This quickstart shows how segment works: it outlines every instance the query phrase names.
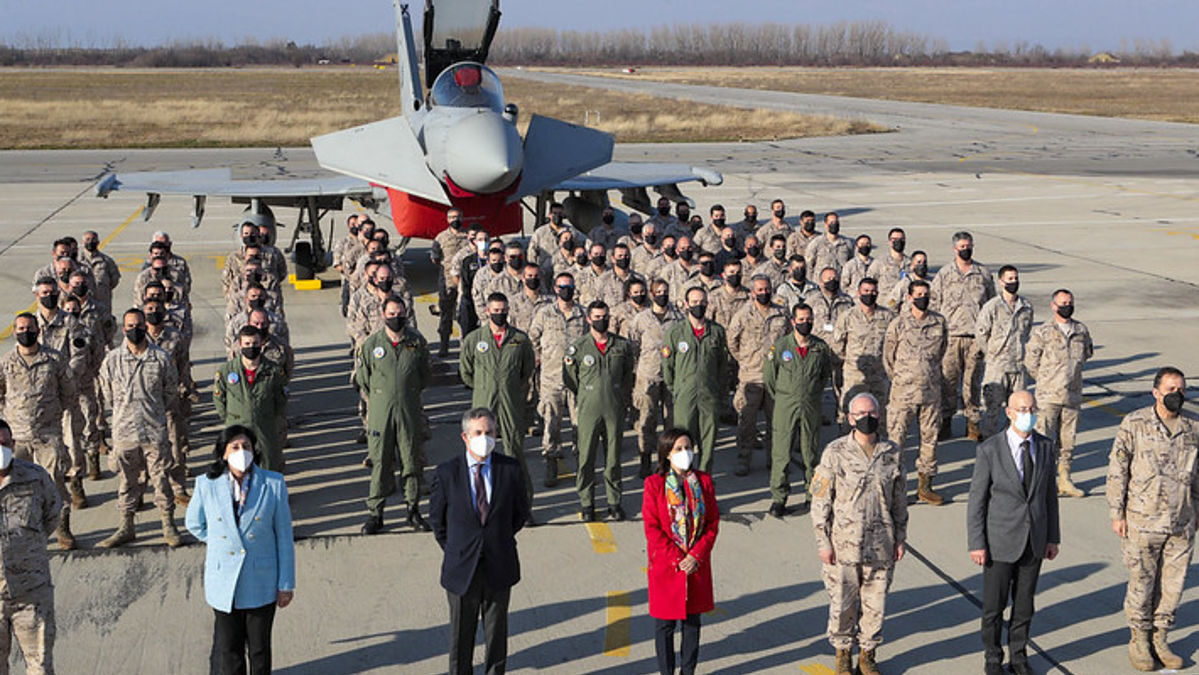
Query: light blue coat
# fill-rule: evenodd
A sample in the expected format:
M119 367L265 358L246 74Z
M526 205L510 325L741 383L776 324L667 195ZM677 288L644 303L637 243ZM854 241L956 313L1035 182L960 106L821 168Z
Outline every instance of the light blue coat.
M252 471L251 483L240 524L235 520L230 479L227 473L214 480L204 475L197 477L193 494L186 515L186 526L195 537L207 544L204 580L206 600L214 609L229 613L233 608L244 609L260 607L276 601L277 591L293 591L295 586L293 533L286 486L281 474L255 466Z

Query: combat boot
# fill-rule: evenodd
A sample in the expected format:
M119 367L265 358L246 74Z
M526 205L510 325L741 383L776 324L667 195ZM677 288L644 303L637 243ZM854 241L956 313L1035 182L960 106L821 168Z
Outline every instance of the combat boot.
M745 476L749 474L750 470L750 461L749 457L739 457L734 471L734 475L739 476Z
M882 675L877 667L874 650L861 650L859 654L858 665L858 670L861 675Z
M559 479L559 467L558 458L548 455L545 459L545 473L543 481L544 487L549 488L555 487L558 483Z
M135 541L136 537L134 523L134 513L130 512L126 512L122 514L122 523L118 529L111 535L99 543L97 547L104 548L114 548Z
M1167 642L1167 630L1162 628L1155 628L1153 632L1152 641L1153 650L1158 660L1162 663L1165 668L1177 670L1182 668L1184 663L1183 658L1172 652Z
M60 550L68 551L76 549L76 541L70 529L70 511L63 511L61 518L60 523L55 533Z
M835 675L853 675L853 668L850 650L846 649L836 649L836 656L835 669L834 671Z
M919 474L917 495L919 500L934 506L941 506L944 502L943 497L934 491L931 486L931 476L924 474Z
M1129 645L1129 656L1131 665L1137 670L1146 672L1155 670L1155 661L1150 649L1149 631L1133 628L1131 631L1131 639Z
M102 475L99 463L99 453L94 454L89 454L87 458L87 469L88 471L87 478L94 481L102 479Z
M176 505L186 508L189 505L191 498L186 491L179 491L174 494L173 500Z
M407 524L415 530L425 532L432 532L431 526L425 521L421 515L417 504L411 502L407 504L408 513L407 518Z
M1059 461L1058 468L1057 487L1059 496L1074 497L1081 497L1085 496L1085 492L1076 486L1071 480L1069 463L1064 461Z
M88 508L88 501L83 489L82 476L77 476L69 482L69 489L71 500L71 505L72 509L77 510Z
M977 422L968 419L967 426L967 438L972 441L979 442L982 440L982 434Z
M172 549L180 547L183 543L179 532L174 522L173 513L173 509L162 512L161 518L163 537L166 544Z

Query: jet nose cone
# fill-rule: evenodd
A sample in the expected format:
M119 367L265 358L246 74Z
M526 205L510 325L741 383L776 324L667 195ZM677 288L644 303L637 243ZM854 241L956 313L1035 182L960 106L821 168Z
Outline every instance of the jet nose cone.
M467 116L455 123L449 134L446 147L446 170L451 180L462 189L481 194L492 194L503 190L511 185L523 169L523 150L520 137L515 128L499 115L489 110Z

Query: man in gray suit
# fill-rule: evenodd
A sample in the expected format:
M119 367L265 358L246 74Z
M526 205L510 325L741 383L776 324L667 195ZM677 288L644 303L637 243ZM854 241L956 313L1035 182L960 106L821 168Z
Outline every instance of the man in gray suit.
M1010 596L1013 605L1009 627L1009 648L1012 671L1018 675L1030 673L1026 648L1034 609L1033 598L1043 558L1053 560L1058 554L1060 531L1055 473L1057 460L1052 440L1033 431L1036 421L1036 402L1030 391L1022 390L1012 393L1007 402L1006 414L1011 423L1007 429L985 440L978 445L970 493L967 518L969 555L974 563L983 566L983 607L981 635L985 650L985 674L993 675L1003 674L1002 615Z

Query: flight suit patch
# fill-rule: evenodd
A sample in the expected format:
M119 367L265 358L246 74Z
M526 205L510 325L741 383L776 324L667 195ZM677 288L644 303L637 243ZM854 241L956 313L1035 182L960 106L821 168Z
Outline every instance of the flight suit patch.
M382 359L385 354L385 350L381 346L375 348L372 353L373 357L377 359Z
M663 346L661 349L661 354L663 358L669 358L671 353L669 346Z
M679 352L684 353L688 352L690 348L689 344L685 342L678 342L678 348Z
M583 359L583 366L592 366L595 364L595 360L594 356L590 355L585 355Z
M227 375L227 382L231 385L236 385L239 381L239 376L236 372L232 372Z
M781 358L784 363L790 362L794 359L794 355L791 351L787 350L782 353Z
M476 348L479 353L486 353L489 349L489 345L483 341L477 342Z

